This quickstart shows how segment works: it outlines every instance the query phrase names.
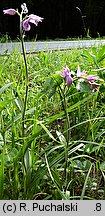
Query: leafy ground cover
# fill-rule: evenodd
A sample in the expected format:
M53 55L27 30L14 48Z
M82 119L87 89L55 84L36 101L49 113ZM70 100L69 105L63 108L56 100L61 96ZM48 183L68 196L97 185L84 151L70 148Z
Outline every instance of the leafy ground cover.
M15 51L10 56L0 56L0 144L0 199L49 199L53 200L60 199L105 199L105 86L104 82L105 78L105 46L101 47L81 50L59 51L49 51L32 54L27 55L28 71L29 71L28 96L27 105L25 114L24 137L22 135L22 114L24 107L23 101L25 93L25 72L23 56ZM72 78L73 79L77 73L77 67L80 66L81 71L85 71L89 75L97 75L99 78L100 85L97 91L84 82L79 82L79 85L75 79L73 84L67 87L64 79L59 73L65 65L70 69Z

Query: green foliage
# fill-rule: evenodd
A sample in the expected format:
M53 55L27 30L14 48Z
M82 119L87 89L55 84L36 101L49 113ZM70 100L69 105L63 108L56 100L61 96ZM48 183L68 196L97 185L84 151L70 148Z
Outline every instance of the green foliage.
M52 74L54 75L50 76L47 78L43 87L44 90L43 90L45 94L48 93L50 99L54 94L55 94L57 89L61 84L63 81L61 77L60 78L59 74Z
M93 47L90 53L88 50L84 50L82 56L86 58L89 62L94 63L98 68L98 64L104 60L105 58L105 45L101 46L100 46L98 50L96 47Z

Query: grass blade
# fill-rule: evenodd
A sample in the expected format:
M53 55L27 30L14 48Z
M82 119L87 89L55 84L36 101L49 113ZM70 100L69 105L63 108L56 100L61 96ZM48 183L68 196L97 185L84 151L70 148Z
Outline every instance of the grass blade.
M0 89L0 95L10 86L14 83L12 82L7 84L1 88Z
M80 198L80 200L83 200L86 188L87 183L89 176L90 173L92 168L92 163L87 174L84 184L82 192Z

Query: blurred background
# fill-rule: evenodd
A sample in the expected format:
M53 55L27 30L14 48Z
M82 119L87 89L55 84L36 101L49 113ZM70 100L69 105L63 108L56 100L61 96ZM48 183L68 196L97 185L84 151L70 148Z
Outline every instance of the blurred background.
M37 28L32 25L31 31L26 33L26 37L30 39L34 39L37 35L37 39L43 39L41 40L50 39L65 38L86 37L93 37L91 38L101 37L105 35L105 0L26 0L25 3L26 3L29 11L29 14L35 14L40 16L44 18L44 19L43 23L39 23L39 25ZM23 0L13 1L15 0L4 0L0 2L0 36L4 35L8 35L11 39L15 39L20 36L19 35L19 18L17 15L13 16L5 15L3 13L3 9L14 8L14 9L18 8L20 12L22 10L21 9L20 5L25 2Z

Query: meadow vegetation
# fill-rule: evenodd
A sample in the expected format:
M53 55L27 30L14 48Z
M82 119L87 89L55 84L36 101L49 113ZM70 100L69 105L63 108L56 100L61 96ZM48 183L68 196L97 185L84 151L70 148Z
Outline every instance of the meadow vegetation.
M33 14L28 15L28 9L24 2L21 6L21 12L11 8L2 11L7 15L18 15L20 19L20 39L22 47L22 54L15 50L9 55L0 56L0 199L8 200L16 200L20 199L29 200L37 199L56 200L85 199L105 199L105 108L105 46L94 47L90 49L59 51L51 51L41 52L34 54L31 53L26 56L24 44L24 34L31 29L31 24L37 25L44 19Z
M28 94L25 115L23 120L22 118L24 106L25 84L25 69L23 55L15 51L10 55L0 56L0 199L48 199L52 200L89 199L105 199L105 86L104 82L105 78L105 45L88 49L61 51L49 51L32 54L31 53L26 56L29 76L28 89ZM84 82L77 83L76 79L70 86L66 86L65 79L61 77L58 71L61 71L63 66L67 66L70 70L72 78L76 77L78 64L83 72L85 70L88 75L98 75L100 85L96 91ZM22 132L23 122L24 120L24 137Z

